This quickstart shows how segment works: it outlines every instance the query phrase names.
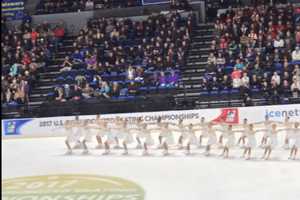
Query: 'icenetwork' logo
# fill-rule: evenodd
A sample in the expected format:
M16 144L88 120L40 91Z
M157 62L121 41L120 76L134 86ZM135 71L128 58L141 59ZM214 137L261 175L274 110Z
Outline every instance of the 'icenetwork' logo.
M272 111L266 110L265 112L265 116L268 116L270 118L282 118L287 116L290 117L296 117L300 116L300 109L293 109L289 110L280 110L282 111L275 110L277 111L271 110Z
M7 179L2 181L2 199L5 200L144 200L145 193L143 189L138 185L130 181L115 177L87 175L48 175L46 176L38 176Z

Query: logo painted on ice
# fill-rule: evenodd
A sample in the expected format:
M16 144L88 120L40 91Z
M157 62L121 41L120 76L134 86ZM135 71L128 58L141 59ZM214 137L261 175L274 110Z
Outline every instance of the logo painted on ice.
M2 199L5 200L101 200L144 200L145 193L143 189L137 184L127 180L115 177L91 175L48 175L44 176L40 176L24 177L2 180Z

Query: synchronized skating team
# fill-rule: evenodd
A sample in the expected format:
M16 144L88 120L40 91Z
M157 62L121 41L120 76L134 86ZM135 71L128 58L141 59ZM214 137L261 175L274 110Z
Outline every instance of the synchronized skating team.
M176 145L178 149L183 149L188 156L191 152L191 145L196 146L200 148L205 147L205 155L210 157L210 149L215 146L222 149L221 157L228 158L230 149L236 146L244 148L242 157L248 160L252 158L251 155L254 148L259 147L265 149L262 158L267 160L271 157L272 150L279 146L278 139L278 133L282 131L285 135L283 149L290 149L289 159L296 159L298 148L300 148L300 122L291 122L287 116L284 122L272 121L266 116L265 121L256 123L249 123L245 117L242 124L232 124L212 122L206 122L204 116L199 123L187 124L183 120L179 120L178 123L164 122L160 116L155 123L146 123L140 118L133 122L117 117L112 120L101 119L97 114L96 121L86 120L88 119L80 120L77 115L74 120L69 120L65 122L64 127L68 134L65 143L68 149L68 154L71 154L73 149L80 148L84 148L83 153L88 153L88 144L95 137L98 144L96 148L100 149L105 148L103 155L110 154L112 144L114 149L124 149L123 155L128 155L128 144L136 143L136 149L143 149L142 155L149 155L149 147L154 145L153 133L158 133L158 149L163 149L163 155L167 156L170 145ZM259 145L257 141L257 133L262 133L262 138ZM174 140L174 131L180 135L176 144ZM236 133L240 133L238 138L236 138ZM218 139L217 132L221 133ZM206 142L203 147L204 138ZM74 147L70 145L74 143Z

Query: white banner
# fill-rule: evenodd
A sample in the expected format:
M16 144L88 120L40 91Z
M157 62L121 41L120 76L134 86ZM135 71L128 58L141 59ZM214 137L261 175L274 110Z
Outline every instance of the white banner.
M291 121L300 121L300 104L294 104L292 105L269 106L253 107L230 108L208 109L175 111L153 112L133 113L117 114L109 114L101 115L101 118L114 118L117 116L128 119L129 121L133 121L140 117L147 123L155 122L160 115L163 121L176 122L180 119L184 119L184 123L199 123L202 116L205 117L207 121L212 121L232 123L236 124L242 122L244 118L248 118L249 123L264 121L265 116L269 116L270 120L275 121L283 121L286 116L289 116ZM66 135L63 125L66 120L75 120L74 116L67 117L63 116L64 117L35 118L2 120L2 138L19 137L41 137L64 136ZM95 120L96 115L91 115L87 116L80 116L79 119L88 119Z

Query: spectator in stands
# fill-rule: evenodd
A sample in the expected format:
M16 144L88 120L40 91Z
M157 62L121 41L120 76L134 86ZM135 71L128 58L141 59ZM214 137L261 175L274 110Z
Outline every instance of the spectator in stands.
M280 85L281 79L277 72L274 72L272 78L271 77L271 82L277 85L278 87Z
M111 93L111 97L112 97L116 98L120 96L120 87L118 83L119 82L113 82Z
M164 72L162 71L160 72L159 81L159 86L162 87L166 87L167 85L167 77L166 77Z
M56 87L55 90L55 95L54 96L56 101L64 102L65 101L64 96L63 89L60 87Z
M242 61L238 58L236 61L236 63L234 67L239 70L243 70L245 67L246 66L242 63L244 62L240 62Z
M175 71L173 70L172 70L167 80L169 86L172 87L176 87L178 86L178 82L179 78Z
M85 10L93 10L94 8L94 1L92 0L87 0L85 4Z
M101 84L101 86L100 90L96 91L98 94L97 94L99 97L110 98L110 88L107 82L105 81L104 80Z
M128 94L133 96L137 95L138 91L138 87L136 83L133 81L131 81L128 86Z
M300 61L300 47L299 49L298 45L292 53L292 60L295 61Z
M81 99L82 97L82 90L78 85L74 85L74 91L73 89L72 99L77 101Z
M127 70L127 79L130 80L134 80L135 78L135 69L130 65Z
M231 74L232 83L232 87L235 88L239 88L241 85L241 79L242 71L238 69L235 67L234 68Z
M70 57L68 56L66 56L61 66L62 68L61 67L60 72L66 71L70 71L72 68L72 64L73 66L71 59L70 61Z
M293 78L293 81L291 85L291 89L293 97L297 98L298 96L299 98L300 90L300 78L298 75L298 78L296 77Z
M59 24L61 25L57 25L54 29L53 31L54 37L54 42L56 50L57 50L58 45L61 45L62 39L63 39L65 34L65 30L62 24Z
M89 83L86 83L82 90L82 96L87 99L92 97L94 91L92 87L90 87Z

